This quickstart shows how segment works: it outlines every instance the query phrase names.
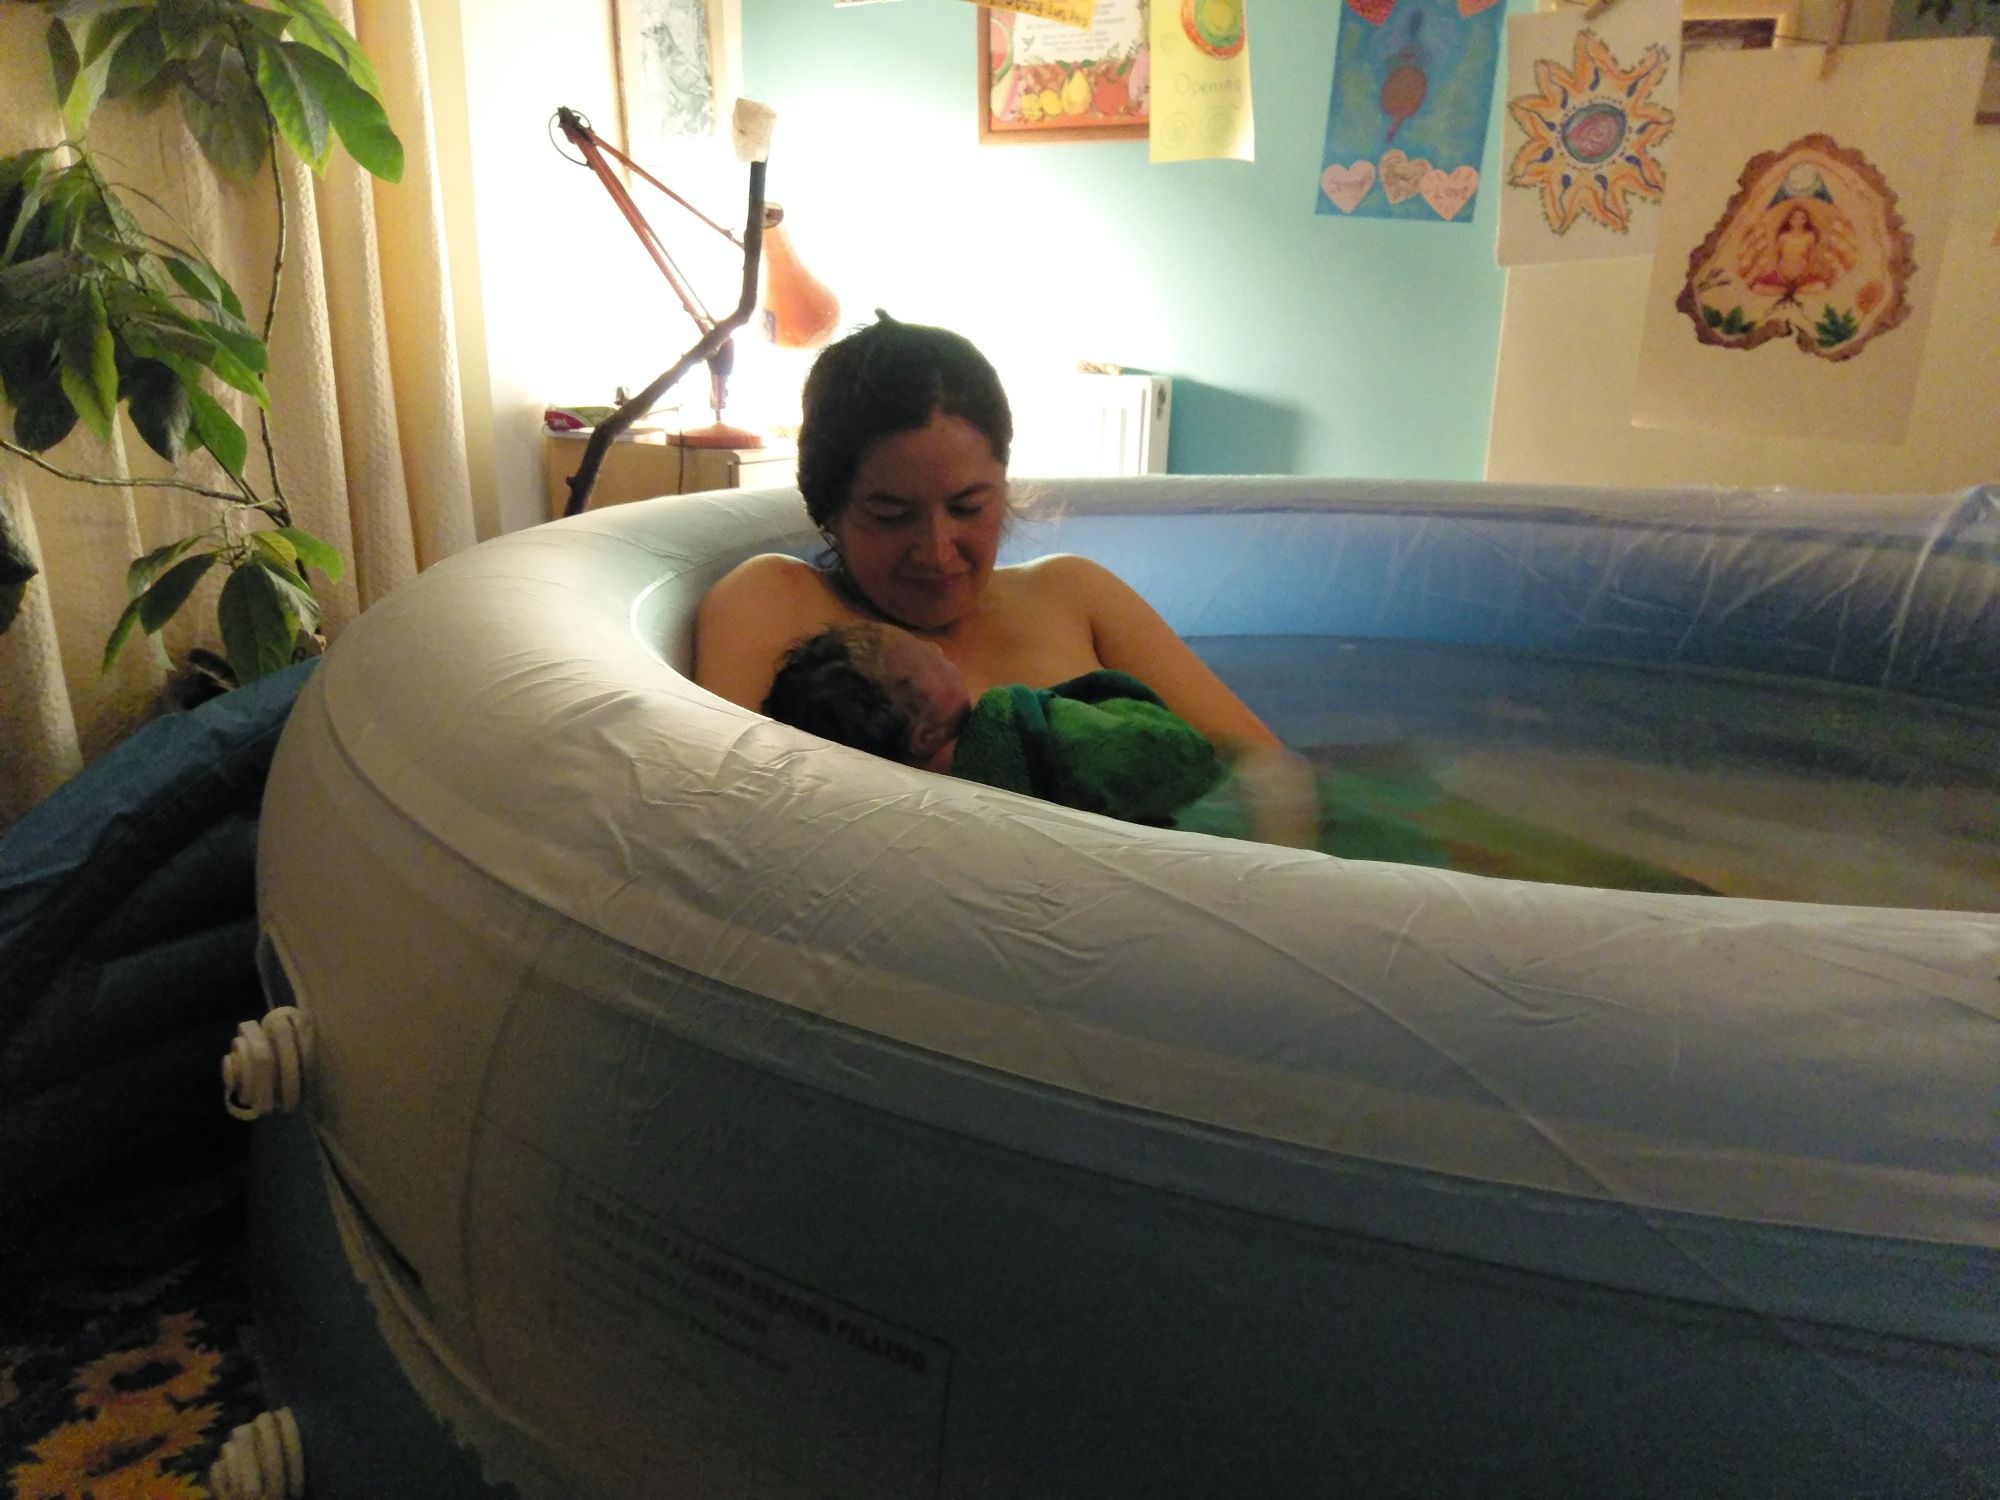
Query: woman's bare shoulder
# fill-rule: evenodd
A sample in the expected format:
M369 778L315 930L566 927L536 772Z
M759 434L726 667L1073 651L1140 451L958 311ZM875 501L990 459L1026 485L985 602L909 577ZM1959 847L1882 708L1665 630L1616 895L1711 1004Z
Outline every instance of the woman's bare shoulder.
M800 638L841 619L846 612L819 571L806 562L780 554L762 554L743 561L710 586L698 610L695 627L694 678L699 684L743 706L757 708L768 691L778 658Z
M820 582L822 575L808 563L798 558L780 553L765 553L753 556L735 566L712 586L707 597L765 589L781 589L791 592L804 592Z
M1073 598L1079 594L1095 596L1107 590L1124 588L1116 574L1104 566L1077 554L1056 553L1013 565L1004 571L1013 576L1024 590Z

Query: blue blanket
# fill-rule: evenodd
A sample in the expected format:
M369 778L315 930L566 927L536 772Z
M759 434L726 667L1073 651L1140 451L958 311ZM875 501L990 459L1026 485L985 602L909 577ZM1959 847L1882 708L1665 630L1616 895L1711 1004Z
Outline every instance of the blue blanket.
M42 1227L113 1178L162 1153L217 1143L234 1129L221 1107L219 1064L238 1023L264 1010L256 975L255 846L261 795L277 736L313 663L307 662L143 727L31 811L0 842L0 1162L0 1243Z

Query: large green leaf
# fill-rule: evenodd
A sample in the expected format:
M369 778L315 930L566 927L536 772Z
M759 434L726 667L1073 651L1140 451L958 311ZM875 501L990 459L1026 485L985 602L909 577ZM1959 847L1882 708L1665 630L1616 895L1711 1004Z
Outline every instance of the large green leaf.
M240 683L247 683L291 664L298 631L298 620L289 594L270 570L253 564L237 568L223 586L218 606L218 618L229 662Z
M159 360L175 370L185 383L196 382L214 347L206 336L190 330L170 311L163 315L149 309L145 312L127 317L121 322L120 333L134 353L142 357Z
M205 334L235 357L247 371L256 376L262 376L269 368L268 350L263 341L253 333L206 320L196 320ZM254 395L256 391L240 384L238 388Z
M222 321L238 327L244 326L242 305L233 289L211 265L197 257L191 260L177 254L163 254L161 258L175 282L192 298L201 302Z
M43 452L63 441L74 427L78 416L65 393L59 373L59 363L52 343L41 354L18 350L19 358L10 358L3 373L8 397L14 407L14 432L16 442L33 452Z
M8 212L11 218L4 246L0 246L0 261L13 260L24 246L31 251L49 248L43 241L36 221L52 175L48 170L46 153L41 153L41 159L26 163L13 191L8 194Z
M187 70L179 89L183 112L192 133L211 162L226 175L246 181L254 177L265 156L267 138L263 98L235 50L217 38L209 42Z
M283 44L298 76L314 89L343 145L358 164L374 175L390 182L400 181L403 169L403 149L378 99L355 82L340 64L308 47Z
M73 256L50 252L0 267L0 344L20 340L45 343L55 334L55 313L76 278L79 263Z
M253 564L269 571L286 600L295 622L295 629L317 630L321 617L321 607L309 584L299 574L294 566L280 562L267 554L253 556Z
M231 475L240 479L247 454L247 439L242 429L222 406L198 386L187 390L193 430L200 442Z
M380 84L365 53L354 38L320 0L276 0L280 6L299 18L302 24L292 32L303 44L340 65L355 84L377 100L381 98Z
M113 55L106 74L104 93L106 98L121 99L139 94L157 81L167 63L167 56L156 17L148 15L139 20L125 35Z
M158 632L185 603L201 580L218 559L214 552L204 552L179 561L165 571L137 600L139 624L148 634Z
M335 547L316 536L295 527L278 527L273 533L287 539L301 561L325 575L329 582L338 583L344 572L344 561L341 554Z
M175 563L201 539L197 535L184 537L155 549L132 562L128 567L126 579L128 596L135 601L166 568Z
M77 298L63 313L59 332L60 374L63 391L79 417L101 439L108 439L117 404L117 378L114 343L107 320L103 297L93 282L85 281Z
M108 636L101 663L101 671L108 673L139 622L140 599L135 597L128 602Z
M59 107L65 106L75 86L82 69L82 60L68 26L60 17L50 19L45 36L51 67L56 101Z
M177 463L184 453L191 419L191 405L184 382L173 369L155 359L138 360L122 384L132 422L150 448L170 463Z
M114 49L132 28L147 18L146 8L137 6L128 6L99 13L91 22L86 32L86 41L82 54L82 61L87 66L98 61L106 51Z
M156 0L155 8L164 45L169 58L188 59L202 56L208 48L217 43L223 31L224 19L216 7L205 0Z
M294 152L317 172L323 171L330 151L329 119L315 87L299 76L281 46L267 39L253 35L251 39L254 50L257 82L279 132Z

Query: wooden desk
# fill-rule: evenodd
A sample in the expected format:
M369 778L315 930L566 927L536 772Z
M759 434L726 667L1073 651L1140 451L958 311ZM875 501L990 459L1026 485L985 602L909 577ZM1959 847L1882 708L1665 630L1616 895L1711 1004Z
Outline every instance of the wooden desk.
M756 449L702 449L667 443L661 436L646 435L611 444L592 489L589 509L663 495L723 489L788 485L795 482L796 452L790 444L776 443ZM569 500L568 480L580 465L590 432L543 432L548 507L551 520L562 516Z

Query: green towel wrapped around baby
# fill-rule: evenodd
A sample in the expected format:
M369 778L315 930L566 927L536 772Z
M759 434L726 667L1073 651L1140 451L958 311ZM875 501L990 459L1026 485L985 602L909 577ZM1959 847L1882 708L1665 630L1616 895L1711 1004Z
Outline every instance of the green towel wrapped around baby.
M979 697L959 732L951 774L1116 818L1229 837L1253 837L1253 793L1211 742L1171 711L1141 681L1119 672L1101 669L1042 690L1003 685ZM1368 769L1322 771L1318 779L1318 848L1339 857L1421 865L1514 879L1652 892L1710 893L1708 887L1672 872L1506 816L1446 791L1400 746Z

